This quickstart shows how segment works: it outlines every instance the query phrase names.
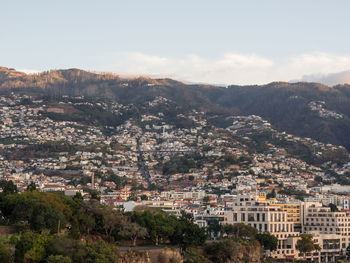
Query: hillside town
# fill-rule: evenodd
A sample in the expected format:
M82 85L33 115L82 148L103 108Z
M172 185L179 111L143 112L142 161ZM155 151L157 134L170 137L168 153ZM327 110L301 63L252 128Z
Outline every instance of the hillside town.
M13 94L0 97L0 179L14 182L19 191L25 191L33 182L38 190L60 192L72 197L79 193L87 200L97 195L101 203L127 212L143 206L157 208L177 216L184 212L192 216L198 226L207 227L213 224L232 224L241 222L253 226L260 232L270 232L278 238L278 250L271 252L271 257L281 259L299 258L295 245L300 233L310 233L322 249L306 255L310 259L316 258L323 262L331 262L345 253L350 243L350 186L346 182L346 175L350 173L350 155L344 147L328 144L278 131L267 121L258 116L230 116L225 119L226 127L214 126L215 117L195 110L186 111L175 107L172 101L159 96L142 105L124 105L108 101L92 101L82 97L61 97L53 101L46 98L34 99L29 96ZM97 115L88 123L82 116L89 113L110 114L122 120L118 123L101 123L102 115ZM342 117L322 109L322 103L314 103L309 105L323 116ZM174 110L173 117L169 117L169 108ZM218 234L213 232L210 238L215 239ZM136 108L143 114L134 114Z

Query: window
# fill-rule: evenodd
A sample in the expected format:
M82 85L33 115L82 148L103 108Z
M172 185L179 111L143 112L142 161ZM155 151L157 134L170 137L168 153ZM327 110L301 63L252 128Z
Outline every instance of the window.
M233 213L233 221L237 221L237 213Z
M254 217L254 213L248 213L248 221L250 222L255 221Z

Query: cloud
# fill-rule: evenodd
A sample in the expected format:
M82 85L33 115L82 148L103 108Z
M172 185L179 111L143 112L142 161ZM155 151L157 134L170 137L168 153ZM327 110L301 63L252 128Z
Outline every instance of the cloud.
M123 53L107 54L99 58L98 64L103 65L101 69L105 71L123 72L129 74L159 76L164 76L192 82L210 83L217 84L262 84L274 81L288 81L298 79L308 80L302 76L317 75L324 75L349 70L350 68L350 57L344 56L339 56L326 53L316 52L307 54L303 54L282 60L272 59L254 54L227 53L217 58L209 58L193 54L188 55L180 58L150 55L138 52L121 52Z
M347 83L350 84L350 70L347 71L339 72L340 73L322 74L306 75L301 78L301 81L313 82L317 82L322 83L327 85L332 86L339 84L343 84Z
M40 70L30 69L15 69L18 71L23 72L27 74L34 74L42 72Z
M254 55L254 54L249 55L235 54L234 53L226 54L217 59L210 59L195 55L191 55L181 58L175 58L155 56L132 52L126 53L118 53L115 59L117 62L110 65L108 70L112 69L119 72L131 73L145 75L161 75L194 82L219 83L223 84L232 83L250 83L255 81L252 76L262 79L265 71L273 67L274 63L272 60Z

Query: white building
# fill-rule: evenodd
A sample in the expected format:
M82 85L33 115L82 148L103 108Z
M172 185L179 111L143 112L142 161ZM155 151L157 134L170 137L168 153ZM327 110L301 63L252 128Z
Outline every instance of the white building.
M269 232L278 238L278 243L277 250L272 252L270 256L277 258L294 258L296 253L295 245L298 238L299 233L294 231L294 222L288 221L287 218L287 212L283 211L281 207L275 205L271 206L269 202L264 200L260 200L258 196L252 196L242 195L237 197L236 201L231 211L227 211L227 221L223 222L227 224L244 223L256 228L260 232Z

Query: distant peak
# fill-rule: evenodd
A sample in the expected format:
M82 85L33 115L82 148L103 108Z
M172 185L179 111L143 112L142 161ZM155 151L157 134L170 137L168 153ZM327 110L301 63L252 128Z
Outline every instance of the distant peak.
M16 70L12 68L2 67L0 65L0 77L3 78L11 78L9 79L16 78L26 76L27 74L23 72L17 71Z

